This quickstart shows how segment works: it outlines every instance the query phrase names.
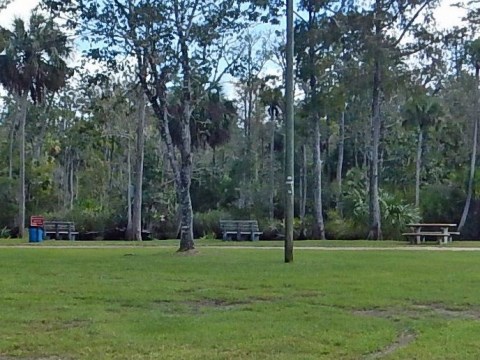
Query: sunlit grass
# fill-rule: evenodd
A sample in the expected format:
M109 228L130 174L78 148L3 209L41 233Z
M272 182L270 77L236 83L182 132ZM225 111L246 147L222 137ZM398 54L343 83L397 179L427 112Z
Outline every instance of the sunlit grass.
M401 359L476 359L480 353L480 342L477 335L480 304L480 263L477 252L415 252L383 251L351 252L298 251L293 264L284 264L282 251L232 250L201 247L196 255L176 254L175 248L81 249L50 249L38 247L31 249L4 248L0 252L0 357L98 359L354 359L382 356Z

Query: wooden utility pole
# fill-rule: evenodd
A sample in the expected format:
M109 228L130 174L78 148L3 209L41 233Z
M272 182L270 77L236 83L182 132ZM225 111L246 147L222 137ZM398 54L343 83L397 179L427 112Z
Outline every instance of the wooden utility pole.
M285 263L293 262L293 228L294 206L294 86L293 69L294 47L293 0L287 0L287 17L286 40L286 108L285 131L286 135L285 178L285 199L286 197L285 206Z

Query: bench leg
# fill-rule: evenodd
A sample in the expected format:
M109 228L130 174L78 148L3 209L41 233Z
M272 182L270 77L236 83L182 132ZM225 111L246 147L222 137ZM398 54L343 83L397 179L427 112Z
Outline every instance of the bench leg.
M449 239L451 236L447 227L443 227L442 229L443 235L443 242L444 244L448 244L449 240Z

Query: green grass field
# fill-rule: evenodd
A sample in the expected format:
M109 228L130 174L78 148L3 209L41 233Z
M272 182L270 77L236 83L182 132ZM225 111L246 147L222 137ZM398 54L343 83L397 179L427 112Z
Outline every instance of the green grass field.
M480 252L383 251L296 251L294 264L283 264L283 250L223 249L200 246L196 255L176 254L174 248L155 247L153 242L149 247L90 249L53 249L37 247L30 249L0 248L0 359L318 359L478 359L480 355L480 286Z

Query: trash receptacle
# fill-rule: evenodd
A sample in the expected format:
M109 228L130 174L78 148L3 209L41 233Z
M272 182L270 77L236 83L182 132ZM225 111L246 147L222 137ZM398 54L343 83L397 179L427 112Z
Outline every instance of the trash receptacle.
M37 237L38 242L42 242L44 239L44 229L42 227L38 227L37 230L38 239Z
M29 227L29 242L38 242L38 228L36 227Z
M39 242L43 241L44 237L44 216L33 215L30 217L29 238L29 242Z
M31 226L29 229L29 242L42 242L44 237L44 229L41 227L37 227Z

